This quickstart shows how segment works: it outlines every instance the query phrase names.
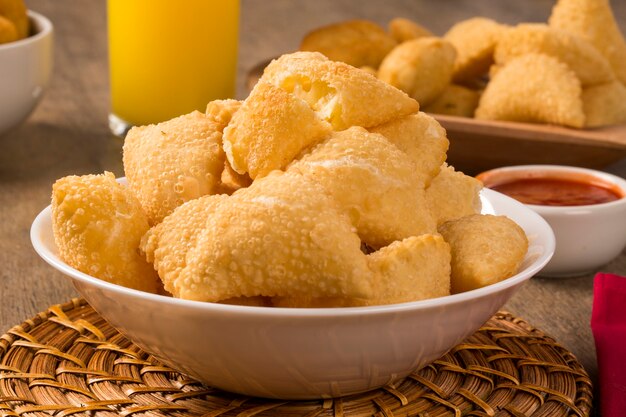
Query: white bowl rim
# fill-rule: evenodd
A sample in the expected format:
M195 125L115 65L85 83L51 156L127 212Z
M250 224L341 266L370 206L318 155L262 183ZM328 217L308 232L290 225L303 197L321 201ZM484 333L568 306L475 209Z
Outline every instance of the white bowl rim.
M25 38L3 44L0 44L0 52L14 48L18 48L28 44L37 42L40 39L48 36L53 30L53 25L48 18L41 14L27 9L27 13L31 21L35 21L39 28L38 32Z
M528 165L519 165L505 166L488 170L480 173L477 177L487 174L493 175L498 172L521 172L534 170L538 170L562 173L574 172L587 174L609 182L619 187L624 194L624 197L609 202L585 205L567 206L552 206L522 203L540 213L568 213L596 211L600 210L611 209L617 206L626 204L626 180L616 175L610 173L587 168L562 165L534 164Z
M109 292L120 293L127 297L139 297L145 300L178 307L226 313L236 313L240 316L249 315L268 317L332 317L365 316L383 313L393 314L398 312L416 309L425 309L461 303L471 299L477 299L517 285L533 276L546 265L554 253L555 247L555 237L548 223L539 215L515 200L505 195L489 189L483 189L480 193L490 201L499 199L518 206L534 222L539 223L546 233L543 252L524 269L513 276L494 284L466 292L430 299L394 304L360 307L322 308L301 308L244 306L223 304L175 298L141 291L110 283L88 275L71 267L58 258L40 237L42 233L52 233L45 223L51 220L51 206L46 207L37 215L31 227L30 234L32 245L40 257L56 269L74 279Z

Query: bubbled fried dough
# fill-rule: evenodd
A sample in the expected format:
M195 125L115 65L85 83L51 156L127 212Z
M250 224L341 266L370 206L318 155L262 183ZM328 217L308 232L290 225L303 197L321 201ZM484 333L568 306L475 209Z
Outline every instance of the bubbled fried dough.
M481 202L479 193L482 188L482 183L476 179L457 171L451 166L444 164L437 175L426 190L426 200L432 215L438 225L451 220L481 212Z
M445 223L439 227L439 232L450 245L452 254L451 268L451 285L452 293L463 292L493 284L514 275L518 270L524 258L528 248L528 240L524 232L515 222L504 216L482 215L477 214L468 216Z
M297 172L318 183L338 204L340 209L350 215L358 234L365 243L376 248L388 245L394 241L411 236L434 232L436 227L425 200L423 180L419 177L410 158L391 143L382 135L371 133L360 127L353 127L341 132L334 132L329 139L319 145L288 168L288 172Z
M559 0L553 8L549 21L551 27L568 31L587 40L592 44L606 57L618 79L626 85L626 41L614 17L609 0Z
M102 175L67 176L55 182L52 193L52 223L55 242L61 258L70 266L82 272L109 282L127 287L154 293L159 292L160 284L153 267L139 255L138 248L141 237L149 229L148 220L141 208L139 201L123 186L117 183L113 174L108 172Z
M610 82L616 78L606 58L590 43L583 38L566 31L552 28L545 24L521 24L504 32L500 38L495 49L494 58L496 64L502 66L516 57L530 53L539 53L553 56L568 65L577 75L583 86L595 85Z
M129 187L139 200L151 224L157 224L177 207L185 202L214 192L218 189L225 159L221 144L222 140L222 125L203 113L195 111L162 123L132 128L127 134L123 149L124 170L128 181Z
M626 86L617 80L609 83L589 87L583 90L582 96L583 106L585 114L585 125L588 127L626 123Z
M201 217L206 220L197 231L193 242L181 245L177 243L196 227L179 217L187 216L184 205L166 220L171 226L147 247L156 264L160 262L168 262L169 247L181 249L184 253L184 267L163 272L160 276L176 297L188 299L215 302L235 297L306 295L317 297L348 297L371 298L371 276L366 257L360 250L360 242L347 216L339 210L334 202L320 186L298 174L276 171L267 176L256 180L250 187L241 189L218 203L210 215ZM197 204L212 204L209 197L199 200Z
M365 306L390 304L421 300L445 296L450 294L450 248L440 235L427 235L413 236L403 240L395 242L388 246L368 255L368 264L374 275L373 284L373 298L348 298L336 297L316 298L308 296L302 297L277 297L272 300L273 304L278 307L315 308Z
M431 31L419 24L409 19L403 18L394 18L389 22L388 29L392 37L399 43L423 37L431 37L435 35Z
M488 85L481 97L476 113L477 119L500 120L556 124L580 128L584 126L585 120L581 96L582 91L580 82L575 73L565 64L553 57L542 54L526 54L512 60L499 70Z
M454 67L453 81L461 83L468 82L481 77L486 74L489 68L493 63L493 55L495 46L502 34L507 30L507 26L498 23L490 19L482 17L475 17L459 22L452 26L444 36L444 38L453 45L457 52L456 61Z
M456 55L456 51L452 44L440 38L432 37L423 37L402 43L391 51L382 62L378 72L379 79L405 92L419 102L421 106L426 106L438 97L450 82L452 77Z
M383 28L373 22L365 20L350 20L321 27L309 33L303 38L299 50L304 51L317 51L334 61L340 61L355 67L368 66L377 68L384 57L396 44L393 38L385 32Z
M283 169L304 149L320 141L331 131L330 125L318 117L305 101L283 90L261 80L257 84L224 131L223 144L228 161L233 170L240 174L248 173L252 179L264 176L274 169Z
M351 126L369 127L378 125L403 116L414 113L419 110L419 104L401 91L377 79L366 72L341 62L330 61L320 53L310 52L298 52L284 55L273 61L267 66L261 79L305 100L320 118L329 122L335 130L343 130Z
M432 117L422 112L414 114L393 120L387 123L368 129L373 133L378 133L384 136L412 160L417 177L427 186L440 170L440 166L444 163L449 145L445 129Z

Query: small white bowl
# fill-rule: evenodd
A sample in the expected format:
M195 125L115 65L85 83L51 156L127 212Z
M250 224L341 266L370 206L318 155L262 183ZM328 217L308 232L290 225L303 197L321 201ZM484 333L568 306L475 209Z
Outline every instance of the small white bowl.
M31 35L27 38L12 42L0 44L0 99L2 103L0 107L0 135L18 125L29 116L41 98L49 80L52 69L53 37L53 27L51 22L41 14L32 11L28 11L31 27Z
M498 168L484 172L476 176L488 187L500 183L529 177L538 178L568 179L582 181L592 181L603 183L620 192L622 197L615 201L597 204L574 206L554 206L527 204L527 206L542 216L551 226L556 237L556 252L548 264L539 274L543 276L561 277L578 276L593 272L619 255L626 245L626 184L626 180L611 174L590 169L555 165L523 165Z
M398 380L438 358L473 333L493 315L523 283L539 271L549 260L554 250L554 237L549 226L540 216L514 200L491 190L482 190L483 212L507 215L522 227L530 240L530 247L518 274L499 283L467 292L434 299L400 304L368 307L299 309L238 306L183 300L142 292L108 283L75 270L60 259L53 238L50 206L36 217L31 229L31 240L36 251L50 265L72 278L78 291L103 317L136 344L170 366L217 388L246 395L287 399L328 398L371 390Z

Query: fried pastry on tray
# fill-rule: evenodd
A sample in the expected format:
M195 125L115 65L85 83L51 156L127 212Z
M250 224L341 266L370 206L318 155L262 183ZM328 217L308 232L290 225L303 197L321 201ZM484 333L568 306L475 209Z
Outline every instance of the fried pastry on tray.
M496 64L502 66L516 57L530 53L539 53L553 56L568 65L577 75L583 86L602 84L614 80L615 76L607 59L590 43L583 38L567 31L549 27L547 24L521 24L504 32L500 38L495 49L494 58Z
M422 110L429 113L451 115L465 117L473 117L480 98L479 92L463 86L453 84L449 84L439 96L431 103Z
M381 134L402 151L406 153L413 162L416 175L427 187L435 176L439 173L440 167L446 159L446 155L449 145L445 129L432 117L422 112L418 112L369 129L371 132Z
M118 285L154 293L159 292L160 282L152 266L139 255L138 250L140 239L149 228L148 220L139 202L128 189L117 183L113 174L108 172L101 175L69 176L60 179L53 184L52 198L52 223L55 241L60 256L67 264L84 273Z
M248 173L252 179L266 175L274 169L284 169L302 149L309 147L324 138L331 131L331 126L314 112L305 101L260 79L224 132L223 143L227 158L233 169L240 174Z
M399 43L423 37L430 37L435 36L433 33L421 25L409 19L403 18L394 18L389 22L388 29L392 37Z
M583 90L582 95L583 106L585 115L585 125L588 127L626 123L626 86L617 80L610 83L593 86L587 88Z
M549 123L582 128L585 122L581 96L582 91L580 82L575 73L565 64L550 56L542 54L526 54L512 60L497 73L488 85L481 97L475 116L479 119L504 120L526 122Z
M414 236L393 243L367 256L369 265L374 273L373 288L373 297L368 299L333 297L317 298L308 296L300 297L277 297L272 300L273 304L278 307L314 308L333 307L343 307L377 305L407 302L440 297L450 294L450 248L440 235L428 235Z
M426 198L432 214L437 224L440 225L447 221L473 214L480 213L481 209L481 202L479 194L482 187L482 183L476 179L457 171L451 166L444 164L439 173L432 181L430 185L426 190Z
M319 117L329 122L335 130L342 130L352 126L372 127L415 112L419 110L419 104L401 91L379 80L367 73L344 63L331 61L318 52L297 52L281 56L269 64L264 71L261 81L270 83L306 101Z
M409 157L381 135L371 133L360 127L354 127L341 132L334 132L331 137L288 167L288 172L297 172L318 183L338 204L340 209L349 214L360 238L370 246L377 248L408 237L437 231L425 200L423 180L418 176Z
M518 270L524 258L528 248L528 241L524 232L515 222L504 216L483 215L477 214L464 217L445 223L439 227L439 231L450 245L452 254L451 285L452 293L463 292L493 284L514 275Z
M607 59L617 77L622 83L626 85L626 42L613 14L609 0L558 0L552 11L549 21L549 26L568 31L585 39L595 46Z
M507 29L507 26L498 23L490 19L482 17L475 17L459 22L452 26L444 36L444 39L451 43L456 49L457 53L453 78L455 82L469 82L486 74L489 68L493 63L493 54L495 46L498 40Z
M356 67L367 66L377 68L384 57L396 44L395 40L376 23L366 20L350 20L321 27L309 33L303 38L299 50L304 51L317 51L334 61L340 61Z
M129 187L138 198L151 224L156 224L181 204L204 195L213 193L218 189L225 159L222 147L222 124L214 121L212 117L197 111L161 123L132 128L125 137L123 160L125 173L128 180Z
M397 46L385 57L378 71L378 77L387 83L405 92L419 102L421 106L426 106L440 95L451 80L456 56L456 52L452 44L440 38L432 37L424 37L405 42Z

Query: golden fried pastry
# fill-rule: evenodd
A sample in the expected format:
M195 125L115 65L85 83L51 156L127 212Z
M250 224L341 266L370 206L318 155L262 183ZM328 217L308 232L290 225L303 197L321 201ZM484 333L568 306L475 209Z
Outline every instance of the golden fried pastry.
M382 62L378 72L378 78L405 92L424 106L428 105L442 93L451 80L456 56L456 52L452 44L440 38L430 37L424 37L405 42L399 45L390 52Z
M582 95L583 107L585 115L585 125L588 127L626 123L626 86L617 80L610 83L589 87L583 90Z
M626 42L614 17L609 0L559 0L553 9L548 23L552 27L568 31L585 39L593 45L606 57L618 79L626 85Z
M340 209L349 215L362 241L375 249L407 237L436 231L436 225L431 216L425 200L423 183L416 173L410 159L382 135L369 133L362 127L353 127L345 131L333 133L329 139L289 166L288 172L297 172L320 184L326 192L337 201Z
M415 236L396 242L373 253L368 256L368 263L374 274L373 287L373 297L368 299L333 297L316 298L308 296L300 297L276 297L271 301L276 307L310 308L345 307L379 305L398 303L441 297L450 294L450 266L451 258L449 246L440 235L427 235Z
M220 185L218 193L231 194L238 189L248 187L252 183L252 179L250 178L248 174L240 174L235 171L230 164L226 158L224 165L224 169L222 172L220 180Z
M222 131L230 122L235 113L237 112L243 103L242 101L230 99L224 100L216 100L209 102L205 112L208 118L216 124L218 130Z
M433 33L421 25L409 19L403 18L394 18L389 23L388 28L389 32L396 42L400 43L423 37L430 37L435 36Z
M482 188L482 183L476 179L459 172L455 171L453 167L444 163L439 173L432 181L430 185L426 190L426 198L432 214L438 226L447 221L473 214L480 213L481 209L481 202L479 193Z
M213 203L215 197L205 197L196 204L210 204L210 215L201 214L201 220L186 220L194 214L186 213L184 205L166 219L169 225L154 233L144 248L149 259L153 259L163 281L175 297L214 302L236 297L307 295L315 297L333 296L364 298L371 297L371 276L366 257L360 250L360 242L347 215L339 211L335 203L320 186L298 174L275 171L268 176L255 180L251 186L237 191L222 202ZM206 220L191 243L177 243L196 228L193 223L200 224ZM176 259L185 259L181 270L167 256L173 252ZM184 252L184 256L177 256L178 248Z
M377 77L377 69L374 68L369 66L363 66L358 68L360 69L375 77Z
M465 117L473 117L476 108L477 108L480 97L480 92L462 86L453 84L449 84L439 96L431 103L422 109L429 113L449 115Z
M372 127L399 117L414 113L419 110L419 104L401 91L379 80L367 73L344 63L330 61L321 54L312 52L297 52L285 55L271 62L266 68L261 80L272 84L306 101L313 110L323 119L331 123L335 130L342 130L352 126Z
M373 22L365 20L350 20L321 27L307 34L303 39L299 49L303 51L310 51L319 52L334 61L340 61L355 67L367 66L377 68L384 57L396 44L393 38L384 31L380 26Z
M223 141L224 150L231 167L239 174L247 174L253 179L267 175L272 170L285 168L302 150L322 140L331 130L331 126L314 112L305 101L260 79L224 132Z
M577 75L583 86L602 84L614 80L615 76L607 59L590 43L583 38L566 31L550 27L545 24L521 24L508 30L502 35L495 49L494 56L495 64L504 65L519 56L530 53L538 53L552 56L568 65Z
M17 30L13 22L6 18L0 15L0 44L11 42L15 41L19 39L18 35Z
M481 97L475 116L479 119L502 120L556 124L583 128L585 121L581 96L582 91L580 82L574 72L565 64L550 56L541 54L526 54L512 60L496 74L487 87Z
M416 176L427 186L435 176L439 173L440 167L446 159L446 155L449 145L445 129L432 117L422 112L418 112L369 129L372 133L380 133L398 148L409 156L413 163Z
M117 183L113 174L107 172L102 175L68 176L54 182L52 194L52 223L55 241L61 258L69 265L82 272L112 283L144 291L155 293L159 291L160 285L158 278L152 266L139 255L137 250L141 237L149 228L148 220L139 202L128 189Z
M212 194L218 189L225 159L221 144L222 140L221 124L217 123L210 117L197 111L162 123L132 128L127 134L123 149L123 160L125 173L128 180L129 187L138 198L151 224L157 224L177 207L185 202L207 194Z
M498 23L490 19L482 17L476 17L459 22L452 26L444 36L444 39L450 42L456 49L457 53L453 77L454 81L460 83L470 81L476 78L479 78L486 74L489 68L493 63L493 56L494 48L498 40L506 30L507 26Z
M23 0L0 0L0 16L3 16L14 24L18 35L18 39L26 38L29 34L30 28L26 7Z
M450 245L452 254L451 271L451 287L452 293L463 292L493 284L514 275L518 270L524 258L528 248L528 241L524 232L515 222L504 216L481 215L477 214L465 217L445 223L439 227L439 231Z
M223 205L228 201L228 195L207 195L190 201L176 208L173 213L165 217L163 221L146 232L142 238L139 246L147 261L152 263L159 276L163 280L164 288L170 293L176 295L182 290L178 287L182 284L177 278L187 266L187 251L196 244L198 236L206 226L209 218Z

